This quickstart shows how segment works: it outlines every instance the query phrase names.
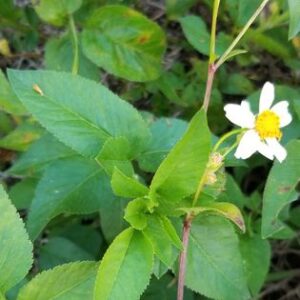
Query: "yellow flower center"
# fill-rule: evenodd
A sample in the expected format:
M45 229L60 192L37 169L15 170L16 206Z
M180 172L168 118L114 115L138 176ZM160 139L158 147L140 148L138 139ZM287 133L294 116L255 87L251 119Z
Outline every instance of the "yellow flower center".
M280 129L280 120L279 116L270 110L266 110L259 114L256 118L255 124L255 128L259 135L261 139L270 138L275 138L280 139L282 135L282 133Z

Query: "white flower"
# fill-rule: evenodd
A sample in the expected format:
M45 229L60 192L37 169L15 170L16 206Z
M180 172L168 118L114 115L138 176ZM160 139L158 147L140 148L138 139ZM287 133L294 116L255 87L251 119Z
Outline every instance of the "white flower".
M272 106L275 96L274 85L267 81L264 85L260 95L259 106L259 113L255 116L250 109L250 104L246 101L242 101L241 105L235 104L229 104L225 105L224 109L226 113L226 117L233 123L243 128L248 129L243 135L240 141L237 149L235 153L235 157L238 158L246 159L252 155L257 151L266 157L272 160L276 158L281 162L287 157L287 151L279 142L282 136L281 128L286 126L291 123L292 117L288 110L289 103L286 101L281 101Z

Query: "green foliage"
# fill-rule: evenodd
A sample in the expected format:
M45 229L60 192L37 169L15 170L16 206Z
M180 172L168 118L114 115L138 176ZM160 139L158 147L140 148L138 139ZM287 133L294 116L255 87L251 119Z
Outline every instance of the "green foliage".
M184 33L187 39L192 46L202 54L209 55L209 45L210 35L207 30L205 22L199 17L190 15L192 16L187 16L180 19L180 23L182 27ZM217 55L220 55L226 50L230 43L230 38L221 32L217 37L216 52Z
M90 157L95 157L101 149L104 143L109 137L124 136L130 143L132 155L139 153L143 148L149 134L145 124L138 113L135 109L112 93L105 87L83 78L72 76L71 74L46 71L23 71L9 70L9 78L14 90L21 100L33 115L40 121L42 125L64 143L85 156ZM36 83L41 90L43 95L36 92L33 87ZM135 128L130 125L135 123Z
M25 300L29 299L44 300L56 298L57 299L72 299L76 300L83 299L93 299L93 286L95 281L98 263L94 262L76 262L59 266L51 270L40 273L35 278L22 288L18 296L18 300ZM43 290L39 289L42 285Z
M155 79L160 76L161 68L161 62L162 56L165 50L165 39L164 34L158 25L136 11L123 6L104 6L93 13L87 22L86 27L82 34L82 43L84 52L90 60L107 71L117 76L133 81L147 81Z
M150 190L150 194L155 198L157 193L162 199L162 201L178 202L183 198L189 196L195 191L204 172L208 160L210 148L210 133L206 123L206 117L203 110L202 110L195 115L190 123L188 128L181 140L177 143L159 167L151 183Z
M263 199L262 224L262 235L264 238L269 237L283 229L284 225L280 218L280 214L285 207L291 202L296 200L298 196L298 192L296 191L296 187L299 182L300 174L299 141L291 141L287 146L288 154L287 159L281 164L275 163L269 175L264 192Z
M290 17L289 28L289 37L290 39L296 36L300 31L300 5L298 1L296 0L288 0Z
M104 300L109 299L113 300L115 299L134 300L139 298L148 284L150 279L150 275L152 270L153 260L153 253L152 246L142 233L139 232L132 229L127 229L118 236L110 246L102 260L97 274L94 299Z
M233 300L249 299L249 295L241 257L239 250L238 239L229 223L219 217L207 216L199 216L193 223L188 250L188 257L186 277L186 285L190 288L208 297L216 299ZM206 272L202 272L199 270L206 270Z
M100 209L100 203L103 195L110 194L110 191L105 183L107 178L103 170L100 169L96 162L79 157L76 158L59 160L47 168L37 187L28 218L27 227L31 238L35 239L46 224L54 217L62 213L83 213L88 214L96 211Z
M0 209L1 213L0 226L0 266L1 264L0 273L0 292L3 294L25 277L33 262L32 248L33 247L29 240L22 221L1 185L0 188Z
M65 23L65 19L67 18L69 14L73 14L75 11L79 9L82 3L82 0L42 0L37 2L37 5L35 0L31 0L34 5L35 10L41 19L53 25L60 26L61 26Z
M299 95L299 0L271 0L243 36L239 35L257 8L268 1L254 0L172 0L160 1L112 0L56 0L26 1L0 0L0 179L10 198L0 188L0 300L63 299L140 299L145 300L176 299L177 285L184 284L184 299L248 300L270 292L270 285L292 287L298 273L293 254L298 252L297 234L300 228L299 191L300 168L299 159L300 106ZM258 153L247 160L236 159L234 152L243 133L221 138L232 129L224 113L224 105L248 99L254 114L258 114L261 85L268 80L275 83L275 103L287 99L293 122L282 130L280 142L289 153L283 163L271 162ZM211 26L214 22L212 15L217 16L215 53L210 53ZM178 270L184 263L184 250L188 243L186 281L180 282ZM271 299L287 292L279 290L266 296ZM25 220L27 233L18 214ZM28 242L28 234L34 243ZM235 49L228 50L230 43Z

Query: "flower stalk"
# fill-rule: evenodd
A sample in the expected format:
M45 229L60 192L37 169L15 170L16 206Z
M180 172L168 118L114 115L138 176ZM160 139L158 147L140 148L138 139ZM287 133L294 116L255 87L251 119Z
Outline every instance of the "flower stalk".
M72 39L72 40L74 55L72 67L72 74L76 75L78 74L79 64L79 52L78 41L77 30L75 24L74 19L72 15L69 15L69 26Z

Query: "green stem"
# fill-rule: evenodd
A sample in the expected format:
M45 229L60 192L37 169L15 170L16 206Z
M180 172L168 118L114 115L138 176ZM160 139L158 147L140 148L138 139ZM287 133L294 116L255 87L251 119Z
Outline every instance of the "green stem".
M243 128L239 129L235 129L231 131L230 131L221 137L215 145L212 151L212 153L217 152L218 149L222 143L230 137L236 134L238 134L246 130Z
M223 157L225 157L234 149L238 146L239 142L240 141L236 141L223 155Z
M72 42L73 46L74 55L72 67L72 74L76 75L78 74L79 64L79 52L78 41L77 30L75 26L74 19L72 15L69 15L69 25L72 38Z
M214 0L213 10L212 21L211 31L210 44L209 65L213 64L216 58L215 48L216 42L216 28L218 12L219 7L220 3L220 0Z
M241 39L257 17L265 7L270 0L264 0L261 4L248 21L241 31L228 48L219 59L216 64L216 69L220 67L226 60L227 57L235 47Z

